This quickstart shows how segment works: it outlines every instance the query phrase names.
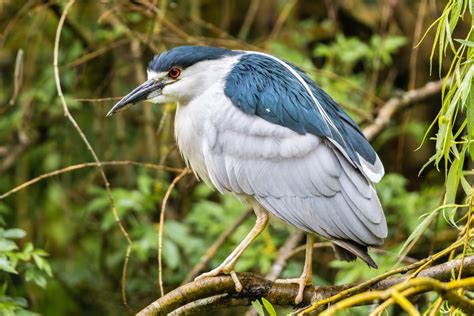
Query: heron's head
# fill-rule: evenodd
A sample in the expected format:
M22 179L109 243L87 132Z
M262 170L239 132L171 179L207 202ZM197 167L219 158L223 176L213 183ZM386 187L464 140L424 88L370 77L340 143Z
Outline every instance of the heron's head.
M235 56L242 52L229 50L221 48L202 46L180 46L155 56L150 62L147 69L148 79L124 97L108 112L107 116L111 116L117 112L137 103L144 101L148 101L156 104L161 103L179 102L184 103L198 96L209 87L220 80L224 80L227 74L235 61Z

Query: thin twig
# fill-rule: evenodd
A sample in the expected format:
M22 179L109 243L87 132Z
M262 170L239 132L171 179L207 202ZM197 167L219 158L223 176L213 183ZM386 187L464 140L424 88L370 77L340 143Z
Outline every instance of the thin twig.
M292 233L287 239L283 246L279 250L276 258L273 264L270 269L270 272L266 276L267 279L274 281L280 276L283 271L285 266L293 251L299 243L304 236L304 232L299 230ZM306 247L305 245L302 247Z
M4 44L10 32L10 30L12 30L14 26L21 16L27 12L29 13L29 11L33 5L38 1L34 0L29 0L28 2L24 4L8 22L4 26L2 33L0 33L0 49L4 50L3 49ZM47 3L49 4L44 4L46 7L51 4ZM0 2L0 6L2 3L4 2Z
M288 260L297 254L305 250L306 249L306 245L302 245L298 247L293 249L292 250L291 252L287 253L287 257L286 260ZM316 242L318 243L314 243L313 246L314 249L323 248L333 247L333 244L330 242Z
M39 176L31 179L23 183L0 195L0 201L11 195L17 192L43 180L60 174L69 172L89 167L99 167L99 162L89 162L69 166L46 173ZM160 170L178 173L178 172L182 172L182 169L169 167L155 164L138 162L134 161L101 161L100 165L105 166L121 166L126 165L139 166L151 169Z
M187 33L181 28L167 19L164 14L160 14L160 9L159 9L152 4L148 2L140 0L136 1L138 3L149 9L159 16L162 15L160 19L161 23L167 28L171 31L177 36L182 38L186 41L191 43L196 42L196 39L192 36Z
M15 63L14 78L14 85L13 94L9 102L9 105L13 105L15 102L19 94L22 85L23 77L23 56L24 54L22 49L19 49L17 55Z
M73 68L96 58L106 53L111 50L128 43L130 40L127 38L123 39L100 45L102 46L101 47L95 50L83 55L76 59L64 65L60 66L61 69L69 68Z
M289 0L285 5L282 11L278 17L272 30L269 36L268 35L268 39L267 43L271 43L277 37L280 32L282 27L288 18L291 12L298 1L299 0Z
M124 97L108 97L104 98L75 98L74 100L78 102L103 102L116 101L121 99Z
M80 27L83 26L79 23L75 23L72 19L64 20L65 26L73 33L75 38L76 38L87 48L94 48L96 44L94 42L93 38L86 28ZM56 1L52 1L51 5L49 7L52 12L58 17L62 16L61 15L61 7Z
M377 116L372 124L368 126L364 129L364 135L370 140L375 138L388 124L394 115L403 108L419 102L437 94L441 93L443 85L444 79L434 82L430 82L418 89L409 91L405 93L400 97L395 97L387 101L378 112Z
M160 214L159 230L158 237L158 276L158 280L161 296L165 295L164 294L163 281L162 270L162 256L163 238L163 234L165 214L167 203L172 190L175 186L183 177L191 172L191 170L187 168L184 168L181 173L176 176L170 184L167 190L163 199Z
M413 37L412 43L419 43L421 37L423 26L423 22L424 22L428 5L428 0L422 0L419 4L415 27ZM409 71L409 77L408 90L411 90L415 88L416 84L417 63L418 59L419 46L416 44L413 48L410 53L410 57L409 64L410 64Z
M123 303L128 307L126 296L126 275L129 257L132 249L132 242L118 215L113 197L110 188L110 184L102 166L102 164L96 153L80 127L70 112L62 91L60 79L58 63L60 38L62 29L68 12L76 0L69 0L59 20L54 43L54 61L53 59L54 76L58 94L62 103L64 114L66 117L72 124L80 136L84 143L96 162L104 183L110 202L115 220L119 227L119 228L127 242L127 249L125 255L124 264L122 274L122 295Z
M238 38L241 40L245 40L255 19L260 3L261 0L252 0L249 5L249 7L246 14L240 30L238 34Z

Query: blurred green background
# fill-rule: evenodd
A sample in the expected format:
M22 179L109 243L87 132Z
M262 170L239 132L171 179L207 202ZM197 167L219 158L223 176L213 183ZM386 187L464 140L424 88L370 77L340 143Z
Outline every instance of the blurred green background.
M282 1L278 0L104 1L75 1L62 30L59 52L59 66L62 88L70 110L102 161L137 161L182 168L184 164L174 143L173 128L174 105L159 106L143 105L109 119L104 116L116 100L145 79L147 63L155 53L183 44L204 44L236 49L264 50L293 62L305 70L364 127L371 124L377 111L389 98L439 79L436 54L430 76L430 57L434 31L415 48L427 28L441 13L444 3L423 0ZM45 179L0 200L0 314L35 313L46 315L116 315L138 310L158 297L157 269L157 230L163 197L176 173L132 165L104 166L120 217L133 242L127 273L126 288L129 309L122 304L121 277L127 244L114 219L105 187L97 168L85 167ZM0 194L44 173L94 160L77 132L64 115L53 77L53 50L56 28L67 1L27 1L1 0L0 8ZM417 150L428 127L436 116L441 103L439 95L411 107L395 117L373 143L386 167L387 175L377 187L389 223L389 235L383 250L373 253L380 271L368 269L362 262L350 263L335 261L332 248L318 249L314 261L315 285L339 284L363 280L387 270L399 263L401 246L420 223L420 216L436 208L443 200L444 174L431 165L418 175L420 168L434 154L434 142L428 141ZM177 287L217 237L247 209L230 195L221 196L195 179L193 175L187 175L177 184L168 202L164 234L163 257L165 290L169 291ZM247 251L237 265L237 270L266 274L289 233L285 227L271 226ZM409 250L406 260L422 258L449 245L459 233L441 217L436 217ZM220 249L207 268L215 267L247 233L255 221L252 214ZM300 253L291 259L282 276L297 276L301 272L304 254ZM470 25L462 20L457 30L461 33ZM346 314L367 313L365 306ZM227 314L241 314L244 310L233 309ZM440 70L445 73L449 64L449 60Z

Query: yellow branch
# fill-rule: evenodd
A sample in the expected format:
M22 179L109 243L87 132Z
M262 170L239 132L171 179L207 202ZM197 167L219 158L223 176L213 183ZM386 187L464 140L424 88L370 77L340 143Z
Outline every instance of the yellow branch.
M400 292L410 289L412 291L404 293L406 296L428 291L435 291L439 293L453 304L459 305L458 307L469 310L465 312L474 311L474 303L451 291L461 288L466 288L474 286L474 277L470 277L465 279L457 280L445 283L431 278L415 278L403 283L398 284L384 291L374 291L361 293L343 300L332 306L320 314L322 316L328 316L333 315L337 312L350 307L380 300L384 300L391 298L401 306L406 311L411 315L419 315L417 314L411 314L413 305L407 300L405 296L402 296ZM411 306L411 307L406 304L408 302ZM302 311L299 315L303 315Z
M379 276L343 291L326 299L320 300L308 307L303 308L295 312L296 314L301 315L314 311L323 306L327 304L335 302L340 300L352 294L368 288L374 284L391 276L396 274L403 273L411 270L416 269L422 266L425 267L433 262L439 258L447 254L453 250L463 245L463 241L459 240L450 246L435 254L429 257L410 265L386 272Z
M394 301L398 303L400 307L401 307L407 312L409 316L420 316L420 314L418 311L404 295L399 292L395 290L391 293L391 297L395 300Z

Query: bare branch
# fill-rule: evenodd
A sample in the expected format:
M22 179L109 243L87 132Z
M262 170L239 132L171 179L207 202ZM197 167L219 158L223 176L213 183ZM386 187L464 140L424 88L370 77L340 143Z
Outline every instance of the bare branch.
M23 189L43 180L60 174L69 172L89 167L99 167L99 162L89 162L69 166L43 174L35 178L29 180L0 195L0 200L1 200ZM123 165L139 166L151 169L160 170L178 173L183 171L182 169L169 167L155 164L138 162L134 161L101 161L100 165L105 166L125 166Z
M217 295L227 294L225 301L234 300L232 305L248 305L250 301L263 297L275 305L292 306L298 291L298 285L275 283L252 273L239 273L238 276L243 285L244 289L241 293L236 293L234 282L230 276L221 276L205 278L182 286L167 294L149 305L137 314L141 316L156 315L165 315L181 307L191 303L198 307L203 304L192 303L201 300L208 299ZM441 281L446 281L450 279L453 271L458 272L462 259L456 259L421 271L416 279L432 278ZM318 287L306 287L304 295L304 304L325 299L351 287L351 285L339 285L341 286ZM382 280L370 286L370 290L382 291L397 284L407 281L411 276L402 276ZM463 276L466 277L474 275L474 255L464 258ZM217 306L226 306L221 299L212 299L209 303L218 302ZM425 288L420 292L425 292L432 289ZM420 262L409 266L415 268ZM360 289L359 293L366 289Z
M217 306L225 306L230 300L234 300L232 305L248 305L250 301L263 297L275 305L292 306L298 291L298 285L275 283L252 273L238 273L239 279L245 289L240 293L236 293L234 283L230 276L221 276L206 278L183 285L152 303L139 312L139 316L158 315L164 315L188 304L200 307L204 304L192 303L206 298L211 304L218 302ZM460 258L423 270L416 279L431 278L441 281L446 281L450 279L453 271L457 272L461 263ZM304 303L322 300L351 287L351 285L336 285L338 286L320 287L311 286L305 289L304 298ZM403 276L379 281L369 288L375 291L381 291L408 280L410 276ZM465 257L463 272L463 276L472 276L474 272L474 256ZM214 299L208 300L211 296L227 294L225 298ZM427 292L428 288L420 292Z
M441 92L443 85L444 79L442 80L428 83L419 89L408 91L401 96L392 98L385 103L378 112L377 116L374 121L374 123L364 128L363 132L367 139L372 140L386 127L392 118L397 112L406 107L417 103L428 98L438 94Z

